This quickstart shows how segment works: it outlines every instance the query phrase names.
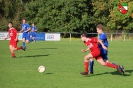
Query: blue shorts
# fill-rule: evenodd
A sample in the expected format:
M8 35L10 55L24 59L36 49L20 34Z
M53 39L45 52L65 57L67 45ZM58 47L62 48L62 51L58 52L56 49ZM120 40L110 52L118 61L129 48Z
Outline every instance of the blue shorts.
M100 49L101 55L101 56L103 59L104 60L108 60L108 51L104 49Z
M29 34L33 37L36 37L36 33L35 32L31 32L31 34Z
M25 40L29 40L30 38L29 33L23 33L22 38L22 39L25 38Z

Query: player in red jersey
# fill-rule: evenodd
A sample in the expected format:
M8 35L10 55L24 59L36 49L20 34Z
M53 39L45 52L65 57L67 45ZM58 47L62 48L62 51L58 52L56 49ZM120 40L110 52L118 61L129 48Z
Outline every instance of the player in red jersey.
M81 52L87 52L88 50L92 51L84 57L84 68L85 68L84 72L79 73L83 75L88 75L88 67L89 65L88 60L95 58L101 65L113 68L117 69L120 73L124 73L122 71L124 70L122 69L121 68L119 65L115 65L109 62L104 62L100 54L100 50L98 46L98 42L100 42L103 48L106 48L102 42L98 41L98 39L96 38L87 38L87 33L82 33L81 35L81 39L88 48L86 49L82 49Z
M12 57L12 58L16 58L14 51L16 50L20 50L24 48L21 47L23 46L17 47L18 39L18 32L14 27L13 29L12 22L9 22L8 24L9 30L8 31L8 35L5 39L5 40L9 38L10 38L9 47Z

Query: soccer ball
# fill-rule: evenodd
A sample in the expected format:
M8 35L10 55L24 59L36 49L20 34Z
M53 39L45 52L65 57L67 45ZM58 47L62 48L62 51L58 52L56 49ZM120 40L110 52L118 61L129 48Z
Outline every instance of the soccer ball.
M42 73L46 70L44 66L39 66L38 69L39 72Z

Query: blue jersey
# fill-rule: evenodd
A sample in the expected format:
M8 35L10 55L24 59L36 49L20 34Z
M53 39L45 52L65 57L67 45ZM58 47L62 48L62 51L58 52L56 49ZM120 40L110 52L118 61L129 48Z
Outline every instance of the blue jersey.
M37 30L36 26L32 26L31 32L32 30L31 35L32 37L36 37L36 30Z
M30 28L29 24L25 23L23 24L22 25L22 31L23 33L22 38L25 38L25 40L29 40L29 32L25 32Z
M32 26L32 32L35 32L37 30L36 26Z
M23 33L30 28L29 24L25 23L23 24L22 25L22 31Z
M102 41L104 45L104 46L108 47L108 43L107 36L104 32L100 34L99 33L98 39L102 40ZM102 58L108 60L108 55L107 57L108 51L104 49L103 49L101 44L99 44L99 46Z
M107 36L105 33L101 33L100 35L99 33L98 39L102 40L102 41L104 45L104 46L108 47L108 43ZM99 48L101 48L102 47L99 43Z

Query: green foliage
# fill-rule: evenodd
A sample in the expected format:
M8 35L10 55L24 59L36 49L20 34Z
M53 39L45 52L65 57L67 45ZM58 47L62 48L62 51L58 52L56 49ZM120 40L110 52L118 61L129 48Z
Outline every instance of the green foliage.
M1 5L0 12L0 20L1 18L0 25L0 31L8 30L7 29L7 25L9 21L12 21L13 22L15 27L19 29L20 27L20 16L23 9L22 7L22 3L21 0L12 0L14 1L10 0L0 0L0 7Z
M131 4L133 4L132 0L125 0L125 2L128 2L128 12L125 14L121 14L118 10L118 5L117 7L118 3L117 4L118 0L116 0L115 5L114 3L114 8L112 9L110 9L110 16L109 14L110 19L107 24L107 27L108 25L111 29L118 30L126 30L124 31L132 30L133 28L133 26L131 26L133 23L132 21L133 19L132 15L133 11L133 5Z
M0 12L0 20L1 18L0 27L0 31L7 30L7 25L8 21L13 21L15 27L16 27L19 29L21 29L21 22L22 18L26 18L28 23L31 24L31 23L35 23L38 29L38 31L47 32L79 32L86 31L88 32L95 31L95 26L100 23L101 23L105 26L106 30L110 30L114 31L116 30L133 31L133 5L132 6L133 2L132 0L124 0L124 2L128 2L128 8L129 10L127 14L121 14L118 10L118 2L123 0L12 0L14 1L8 0L0 0L0 7L1 5Z
M24 11L23 16L30 20L30 24L31 22L35 22L37 24L39 31L44 31L61 32L72 32L77 29L82 27L83 30L84 28L88 26L87 22L88 16L88 11L85 0L79 1L81 0L72 1L74 0L37 0L39 1L34 1L30 3L27 3L25 7L25 13Z
M133 26L131 26L133 22L130 20L133 20L133 16L132 18L131 15L133 11L133 7L132 5L133 3L131 1L133 0L126 0L123 2L128 2L129 6L128 7L129 10L127 14L124 15L119 12L118 9L118 0L107 0L108 1L102 0L92 0L92 1L94 16L92 16L96 18L94 22L94 24L100 23L104 24L107 28L114 30L132 30ZM122 0L119 0L120 1Z

